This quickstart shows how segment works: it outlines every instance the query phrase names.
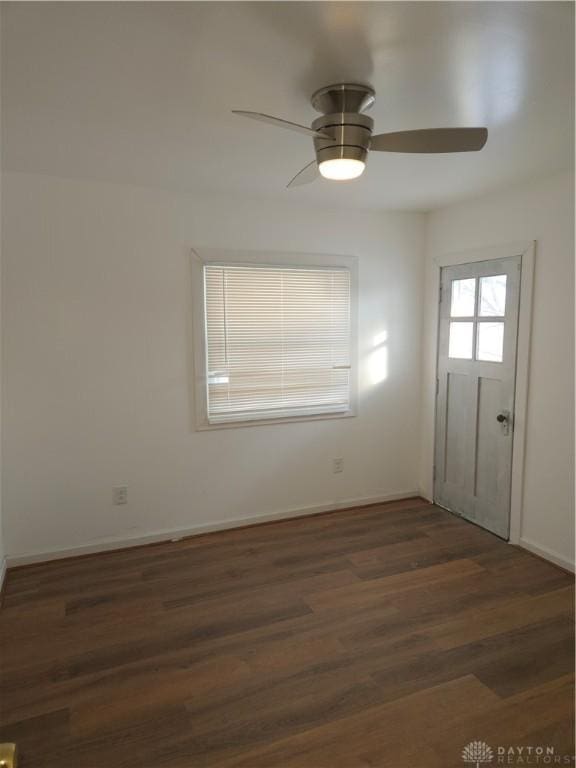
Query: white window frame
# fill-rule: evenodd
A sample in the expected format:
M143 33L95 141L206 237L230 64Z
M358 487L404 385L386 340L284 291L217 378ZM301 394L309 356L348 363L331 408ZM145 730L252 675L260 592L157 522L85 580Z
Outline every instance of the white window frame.
M196 430L213 430L252 426L347 418L357 416L358 384L358 262L356 256L317 254L226 250L201 248L191 250L192 290L193 361L194 365L193 386L193 396ZM207 349L205 319L204 275L203 269L205 265L221 266L230 265L255 266L272 266L298 268L347 268L350 273L350 404L348 410L335 413L325 413L262 419L230 421L219 423L209 423L208 416Z

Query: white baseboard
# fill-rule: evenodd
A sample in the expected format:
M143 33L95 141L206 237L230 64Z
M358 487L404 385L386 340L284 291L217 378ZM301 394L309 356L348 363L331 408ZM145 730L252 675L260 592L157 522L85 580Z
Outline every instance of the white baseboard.
M200 524L184 528L170 529L152 533L121 538L117 537L81 546L10 555L6 557L7 568L89 554L95 554L112 550L177 539L210 532L235 528L258 523L312 515L354 507L359 507L417 497L421 494L415 490L328 502L319 505L295 508L273 513L225 520L213 523Z
M545 547L538 545L527 539L521 537L519 541L519 546L555 564L568 571L575 572L575 563L553 551Z

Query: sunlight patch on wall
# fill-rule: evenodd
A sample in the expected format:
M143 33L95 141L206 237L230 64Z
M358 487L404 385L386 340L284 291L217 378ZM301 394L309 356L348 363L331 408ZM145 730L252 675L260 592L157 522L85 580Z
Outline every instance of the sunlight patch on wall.
M371 385L376 385L386 380L388 376L388 349L387 347L388 335L387 331L382 331L374 336L373 341L373 349L370 354L368 364L369 378Z

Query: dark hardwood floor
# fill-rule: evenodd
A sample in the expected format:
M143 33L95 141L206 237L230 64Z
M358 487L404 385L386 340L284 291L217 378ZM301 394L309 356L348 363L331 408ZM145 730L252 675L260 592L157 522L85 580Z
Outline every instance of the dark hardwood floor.
M573 656L573 579L569 574L417 498L385 505L222 532L172 543L10 570L0 620L1 646L1 740L18 742L22 768L298 768L463 768L461 751L469 741L482 740L492 747L551 746L558 757L574 755Z

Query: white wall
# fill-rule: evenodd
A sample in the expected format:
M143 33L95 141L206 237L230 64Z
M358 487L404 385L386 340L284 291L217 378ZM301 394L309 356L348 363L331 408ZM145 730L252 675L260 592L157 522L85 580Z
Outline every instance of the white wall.
M537 240L531 343L521 544L566 565L574 564L574 218L573 177L567 173L503 191L429 214L427 228L422 419L422 445L420 483L425 496L432 497L432 481L437 298L435 288L433 258L439 255L519 241Z
M2 468L1 439L0 441L0 591L2 588L6 572L6 556L3 531L3 521L2 498ZM1 296L2 270L2 260L1 255L2 249L0 241L0 437L2 433L2 407L1 403L2 397L2 372L3 368L2 355L2 349ZM0 199L1 197L1 185L0 187Z
M422 267L424 215L307 210L292 202L278 203L202 195L185 197L152 190L19 174L6 174L3 187L4 239L4 503L6 550L11 557L54 551L306 507L413 492L418 488ZM358 254L360 275L360 416L350 419L194 432L191 407L190 246ZM373 338L387 330L387 379L372 384ZM129 505L112 506L112 487L123 484L129 487ZM344 457L344 473L332 475L331 458Z
M0 591L2 588L6 572L6 555L3 530L4 526L3 521L2 496L1 490L2 486L1 452L1 444L0 447ZM0 342L0 401L1 399L2 378L1 373L2 368L1 357L1 340ZM0 436L2 433L2 419L1 414L2 410L0 405ZM0 309L1 307L1 300L0 302ZM0 330L1 328L1 321L0 323Z

